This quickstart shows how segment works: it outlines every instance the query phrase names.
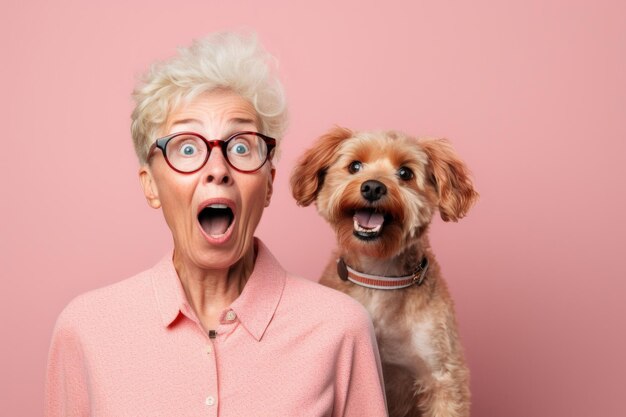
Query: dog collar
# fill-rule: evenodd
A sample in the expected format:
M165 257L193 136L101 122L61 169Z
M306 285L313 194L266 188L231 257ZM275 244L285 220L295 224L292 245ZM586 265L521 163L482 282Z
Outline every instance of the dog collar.
M389 290L406 288L415 284L419 286L423 284L429 265L428 258L423 257L419 264L410 275L400 276L393 276L389 277L372 275L357 271L348 266L341 257L337 261L337 272L340 278L345 281L348 280L358 285L369 288Z

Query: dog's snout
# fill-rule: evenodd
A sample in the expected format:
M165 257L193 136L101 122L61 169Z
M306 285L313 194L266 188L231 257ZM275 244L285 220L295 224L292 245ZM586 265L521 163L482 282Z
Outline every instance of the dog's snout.
M362 183L361 188L361 193L363 197L367 200L371 202L379 200L383 196L387 193L387 189L385 185L381 182L376 180L369 180Z

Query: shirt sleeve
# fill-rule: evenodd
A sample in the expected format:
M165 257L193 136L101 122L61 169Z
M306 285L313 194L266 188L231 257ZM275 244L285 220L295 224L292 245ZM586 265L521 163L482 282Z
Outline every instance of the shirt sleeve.
M89 416L89 400L86 375L79 334L64 312L58 319L53 333L47 365L45 389L45 417L78 417Z
M359 417L366 416L377 417L388 416L387 410L381 364L376 340L372 323L367 312L363 309L348 330L342 347L337 369L336 382L337 393L332 417Z

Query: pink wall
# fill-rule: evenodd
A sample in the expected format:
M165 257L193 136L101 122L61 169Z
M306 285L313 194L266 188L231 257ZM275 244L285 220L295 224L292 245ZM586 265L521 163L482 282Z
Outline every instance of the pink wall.
M317 136L335 123L358 129L398 128L417 135L438 135L450 138L473 171L482 200L460 224L434 223L432 240L456 301L461 330L471 370L474 416L622 416L626 342L623 319L626 315L625 243L626 117L626 28L623 1L434 1L430 2L370 1L203 1L171 2L146 0L96 6L80 1L23 1L0 5L2 147L0 154L0 236L2 348L0 379L2 416L34 416L42 414L43 377L50 334L57 314L77 294L124 278L152 265L172 244L160 213L148 208L141 194L129 135L130 93L136 76L154 60L172 55L175 47L216 29L243 27L256 29L265 45L279 58L293 116L279 166L275 198L258 231L288 269L315 280L333 248L333 235L312 209L297 208L288 191L288 177L295 160Z

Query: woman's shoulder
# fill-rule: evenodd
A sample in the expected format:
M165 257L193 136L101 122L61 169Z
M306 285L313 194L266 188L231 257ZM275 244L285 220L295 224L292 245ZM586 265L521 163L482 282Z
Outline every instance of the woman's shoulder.
M330 319L340 325L355 328L369 327L372 323L368 312L360 303L344 293L322 285L316 282L291 274L287 274L287 279L284 296L282 302L295 309L301 312L308 317L319 320L328 320ZM334 318L340 320L332 320Z
M106 286L85 292L73 298L63 309L57 319L57 327L80 327L95 322L112 318L121 311L131 309L141 303L142 298L146 298L152 293L151 286L150 269L131 277Z

